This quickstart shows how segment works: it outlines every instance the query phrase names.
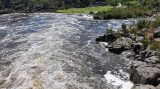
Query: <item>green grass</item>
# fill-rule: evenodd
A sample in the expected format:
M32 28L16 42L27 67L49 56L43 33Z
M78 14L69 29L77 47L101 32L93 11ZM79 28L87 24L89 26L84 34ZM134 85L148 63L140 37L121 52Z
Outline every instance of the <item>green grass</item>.
M74 8L62 10L57 10L57 13L62 13L75 14L89 14L91 12L106 11L108 11L112 9L114 7L110 6L96 6L98 7L93 7L79 8Z

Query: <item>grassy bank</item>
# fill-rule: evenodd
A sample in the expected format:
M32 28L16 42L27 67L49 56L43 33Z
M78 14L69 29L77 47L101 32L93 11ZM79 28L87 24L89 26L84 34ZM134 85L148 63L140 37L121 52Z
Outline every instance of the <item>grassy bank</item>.
M124 28L123 31L125 33L133 34L137 36L144 36L144 39L140 42L142 42L144 46L148 47L152 50L156 50L160 51L160 38L155 38L154 33L160 26L160 16L159 16L155 18L155 21L144 20L140 20L137 24L136 26L131 27L128 29Z
M153 15L155 13L154 10L147 7L127 7L125 8L116 8L110 11L99 11L99 12L94 14L94 19L99 19L103 20L106 19L125 19L132 18L147 17Z
M62 13L75 14L88 14L92 12L106 11L109 11L113 9L113 7L111 6L96 6L98 7L93 7L79 8L74 8L61 10L57 10L57 13Z

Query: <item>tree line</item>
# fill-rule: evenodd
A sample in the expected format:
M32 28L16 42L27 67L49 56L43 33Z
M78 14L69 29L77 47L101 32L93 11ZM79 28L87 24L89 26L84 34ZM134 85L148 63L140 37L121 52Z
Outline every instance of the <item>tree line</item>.
M77 7L84 7L89 6L91 2L96 1L105 1L103 0L0 0L0 10L16 11L28 12L41 11L52 10L62 8Z
M116 5L120 2L124 4L128 4L128 2L133 1L138 1L143 3L141 4L148 5L148 4L154 6L152 5L157 6L155 2L160 1L158 0L0 0L0 13L18 12L29 12L46 11L51 11L62 8L65 9L65 8L78 7L84 7L89 6L92 4L90 3L97 2L106 2L106 5L111 5L115 6Z

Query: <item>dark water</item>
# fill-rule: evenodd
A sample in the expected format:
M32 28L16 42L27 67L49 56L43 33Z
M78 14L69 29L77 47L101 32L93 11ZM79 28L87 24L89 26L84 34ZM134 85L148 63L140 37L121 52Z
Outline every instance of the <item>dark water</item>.
M130 61L122 57L122 55L115 55L106 51L103 43L96 44L95 38L105 33L107 27L115 29L120 28L121 23L131 24L135 20L122 20L98 21L92 20L90 16L82 15L51 14L47 14L19 14L1 15L0 18L0 80L0 88L3 89L118 89L117 87L113 87L114 83L108 83L104 76L107 72L111 71L114 78L114 76L122 81L129 81L128 74L128 69ZM123 87L120 89L129 89ZM111 74L107 75L105 76L110 76ZM124 86L130 86L129 84Z

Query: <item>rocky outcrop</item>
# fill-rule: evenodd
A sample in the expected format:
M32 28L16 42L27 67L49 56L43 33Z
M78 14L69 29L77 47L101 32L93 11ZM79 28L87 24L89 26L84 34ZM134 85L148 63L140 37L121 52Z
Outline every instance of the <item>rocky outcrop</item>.
M142 62L134 61L132 66L131 67L132 71L130 79L136 84L148 84L156 86L158 85L158 81L157 83L158 78L160 78L160 69L154 66L155 65L148 64L144 62Z
M159 28L154 32L153 37L156 38L160 38L160 28Z
M138 53L136 53L137 51L134 51L135 52L135 56L134 56L136 60L138 60L138 61L144 61L145 59L153 56L157 56L158 57L158 55L157 52L149 49L147 49L145 50L142 48L142 49L138 49L139 47L138 46L137 47L135 47L136 50L138 50ZM134 47L133 50L134 50ZM143 47L143 46L142 46Z
M153 51L149 49L147 49L145 50L140 52L140 54L135 55L135 59L132 63L131 68L132 72L131 70L131 74L130 78L132 82L133 81L136 84L147 84L151 85L156 86L160 84L160 60L156 51Z
M131 77L130 75L131 82L132 80L134 84L143 84L141 85L136 85L131 89L160 89L160 52L151 50L141 42L143 42L145 38L145 36L147 29L143 29L138 35L136 34L129 34L129 36L122 37L125 35L119 37L115 36L118 34L112 33L106 34L103 36L95 40L100 40L102 41L109 42L107 47L109 50L109 51L117 54L121 54L124 51L129 50L133 52L132 56L134 59L131 66ZM160 37L160 27L159 30L155 31L154 36L154 37L159 39Z
M126 37L122 37L118 39L114 42L108 45L107 47L109 50L110 51L118 54L121 53L126 50L130 50L131 48L132 43L132 39L131 39L127 37L125 38Z
M160 89L160 83L156 88L156 89Z
M131 89L157 89L153 86L151 85L144 85L138 84L140 85L133 85L135 86Z

